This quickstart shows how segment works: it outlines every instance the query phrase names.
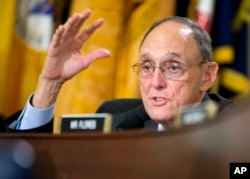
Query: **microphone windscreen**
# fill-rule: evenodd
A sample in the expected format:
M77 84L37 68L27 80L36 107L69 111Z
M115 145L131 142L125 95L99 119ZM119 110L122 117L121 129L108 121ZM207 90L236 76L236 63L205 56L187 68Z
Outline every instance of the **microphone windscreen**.
M143 105L141 105L133 109L126 112L125 120L120 123L117 127L116 129L119 131L121 131L129 129L135 129L142 128L144 127L144 123L148 120L149 120L149 117L144 108Z

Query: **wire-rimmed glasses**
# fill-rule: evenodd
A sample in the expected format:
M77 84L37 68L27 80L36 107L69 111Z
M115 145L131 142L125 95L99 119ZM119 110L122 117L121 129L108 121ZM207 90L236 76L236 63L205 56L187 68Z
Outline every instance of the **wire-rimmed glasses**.
M149 62L142 62L136 63L133 65L132 66L133 70L137 76L141 77L142 78L149 78L153 77L153 74L156 68L159 68L163 74L165 78L172 79L176 80L183 76L184 73L188 70L193 67L198 66L202 64L207 63L207 61L203 61L198 63L197 64L186 67L182 64L174 62L166 62L163 64L159 66L156 66Z

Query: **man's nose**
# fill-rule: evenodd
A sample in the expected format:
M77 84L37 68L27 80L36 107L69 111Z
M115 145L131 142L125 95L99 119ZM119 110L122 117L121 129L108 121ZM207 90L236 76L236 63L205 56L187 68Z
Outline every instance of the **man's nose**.
M167 83L163 73L161 69L162 68L156 67L158 68L155 68L152 78L152 84L155 88L159 89L160 88L165 88Z

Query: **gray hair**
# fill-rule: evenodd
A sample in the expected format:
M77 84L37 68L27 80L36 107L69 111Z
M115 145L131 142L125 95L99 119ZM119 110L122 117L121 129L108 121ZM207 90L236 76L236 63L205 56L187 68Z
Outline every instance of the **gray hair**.
M212 60L213 53L212 51L212 47L211 43L212 41L209 35L206 31L202 30L200 26L194 21L188 18L184 17L175 16L171 16L158 21L153 24L152 25L145 34L141 42L139 47L141 48L142 45L146 38L152 30L159 26L160 25L165 23L171 21L183 24L187 26L192 30L194 38L196 41L200 52L201 60L203 61L207 61L211 62Z

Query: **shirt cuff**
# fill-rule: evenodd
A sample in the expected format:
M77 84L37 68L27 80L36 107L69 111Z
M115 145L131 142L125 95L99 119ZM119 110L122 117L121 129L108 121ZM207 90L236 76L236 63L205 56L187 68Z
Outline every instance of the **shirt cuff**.
M28 99L28 100L22 113L19 117L18 119L18 123L16 129L23 130L35 128L40 127L46 124L52 120L54 114L55 104L55 103L53 104L49 107L45 109L40 109L36 108L31 105L31 100L33 96L33 93Z

